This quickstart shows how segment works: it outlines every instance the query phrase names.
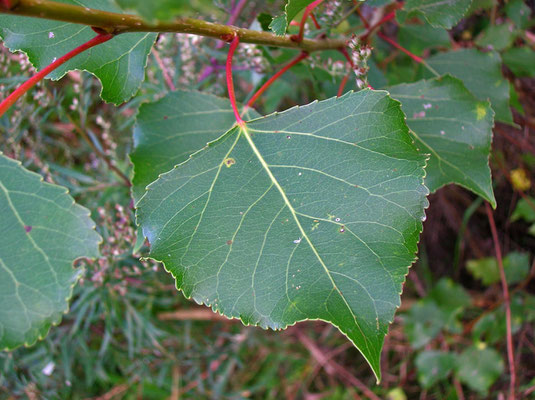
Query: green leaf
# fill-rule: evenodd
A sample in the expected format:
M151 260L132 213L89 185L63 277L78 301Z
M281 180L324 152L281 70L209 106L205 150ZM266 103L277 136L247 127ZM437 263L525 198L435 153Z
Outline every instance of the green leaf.
M427 344L438 335L445 326L447 322L447 317L444 313L434 301L426 299L414 304L405 315L403 315L404 330L412 348L421 348Z
M175 277L177 286L187 296L229 317L239 318L246 324L281 330L301 320L322 319L338 327L359 349L379 377L380 352L387 329L399 304L402 284L414 257L427 203L427 190L423 184L425 159L413 146L399 105L384 92L364 90L275 114L248 122L244 127L235 127L149 186L147 192L137 205L138 221L151 245L151 257L162 262Z
M529 261L529 253L510 252L503 260L503 264L504 270L508 284L512 284L517 283L525 279L528 275L530 266ZM499 267L496 258L490 257L476 260L467 260L467 269L474 277L481 280L484 285L490 285L500 281L500 276Z
M414 25L404 25L399 26L398 33L398 40L400 45L415 54L422 55L425 50L437 48L450 48L451 46L450 38L448 33L445 29L432 27L428 24Z
M503 372L504 367L502 358L498 352L493 349L481 346L477 347L474 346L467 349L457 358L457 369L456 373L460 381L466 384L467 386L483 395L486 395L490 387Z
M448 75L430 80L424 80L409 84L403 84L389 88L392 97L401 101L403 110L407 116L407 122L421 152L430 154L425 183L432 193L448 183L455 183L464 187L483 197L495 207L496 203L493 192L489 159L491 147L493 120L493 112L488 102L479 101L467 90L461 81Z
M146 20L152 22L157 21L168 21L177 17L182 17L191 15L206 8L207 9L213 8L213 1L209 0L152 0L148 1L144 0L114 0L122 9L135 12Z
M285 6L284 14L273 18L272 22L269 27L275 34L279 35L283 35L286 33L288 26L293 19L303 10L310 4L316 0L288 0Z
M508 2L505 8L507 16L513 21L518 28L524 29L528 29L529 27L534 25L533 19L531 17L531 11L530 7L526 4L524 0L513 0Z
M511 216L511 221L513 222L522 219L528 222L535 222L535 199L529 196L525 198L521 198L517 204L513 213Z
M512 48L508 50L502 54L503 60L507 67L518 77L535 77L535 53L532 49L527 46L517 48Z
M86 209L75 204L64 188L43 182L40 176L23 168L19 162L10 159L0 153L0 205L3 234L0 246L0 350L10 350L23 345L31 345L46 336L51 326L59 323L63 313L68 310L68 301L72 294L72 288L80 276L81 270L73 268L72 262L79 257L97 257L100 237L94 230L94 225Z
M484 53L475 49L463 49L461 50L439 53L429 58L427 61L439 74L450 74L462 81L468 90L474 94L478 99L483 101L490 100L492 107L495 112L495 116L496 120L507 123L513 124L512 114L509 105L509 83L503 76L501 70L502 61L498 53L494 52Z
M422 15L432 26L450 29L459 22L468 10L471 4L472 0L406 0L402 11L397 13L397 17L400 22L404 23L406 19L413 16Z
M176 91L168 94L157 102L144 104L140 108L134 131L134 150L130 157L134 167L134 171L132 191L135 203L141 198L147 185L157 179L160 174L169 171L175 166L187 160L190 155L204 147L209 142L215 140L234 125L235 119L229 100L210 95L192 91ZM249 109L245 117L250 118L259 116L253 109Z
M86 70L96 76L102 83L101 98L108 102L119 104L131 98L138 90L145 76L144 72L147 58L156 37L156 33L129 33L119 35L107 42L90 49L77 56L48 75L52 80L58 80L71 70ZM90 27L42 19L0 14L0 36L4 41L5 46L12 51L23 51L37 70L41 70L58 58L91 39L96 35ZM80 1L64 0L63 3L82 5L93 8L116 12L121 11L107 0L86 0Z
M517 35L512 24L508 23L505 23L500 25L489 25L477 38L475 42L478 46L486 48L492 50L501 51L507 48L511 47Z
M454 353L450 353L432 350L433 351L426 351L420 352L416 358L416 363L418 374L418 379L422 387L426 389L430 388L438 382L447 378L455 367L456 363L456 356Z

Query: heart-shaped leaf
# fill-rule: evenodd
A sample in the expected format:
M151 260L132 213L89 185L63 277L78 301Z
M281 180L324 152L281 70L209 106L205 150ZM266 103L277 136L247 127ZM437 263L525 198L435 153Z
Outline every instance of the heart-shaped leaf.
M0 349L10 350L22 345L30 345L47 334L51 325L59 324L62 314L67 311L73 287L80 275L81 270L73 269L72 262L79 257L97 257L100 237L94 230L94 223L89 217L89 211L76 204L62 187L43 182L40 176L25 169L19 163L0 154L0 219L4 233L0 242Z
M400 295L408 268L414 260L428 192L423 183L425 159L414 147L398 102L391 99L386 92L365 90L260 118L235 127L149 186L145 195L138 203L138 221L151 245L150 256L163 262L176 279L177 287L197 302L206 304L226 316L239 318L245 323L279 330L304 319L321 319L336 325L359 349L379 377L380 353L388 327L400 302Z

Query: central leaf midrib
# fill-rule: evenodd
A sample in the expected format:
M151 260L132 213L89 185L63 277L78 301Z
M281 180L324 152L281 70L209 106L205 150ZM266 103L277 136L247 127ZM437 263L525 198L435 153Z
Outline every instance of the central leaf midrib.
M346 305L363 337L367 347L368 345L368 341L358 322L355 314L349 304L347 300L338 287L325 263L303 228L291 203L286 195L284 190L274 176L267 163L253 141L245 125L240 127L240 135L243 135L246 139L253 152L266 172L270 179L281 195L293 218L297 226L301 233L302 237L306 240L314 254L320 263L332 284L333 287L340 296Z

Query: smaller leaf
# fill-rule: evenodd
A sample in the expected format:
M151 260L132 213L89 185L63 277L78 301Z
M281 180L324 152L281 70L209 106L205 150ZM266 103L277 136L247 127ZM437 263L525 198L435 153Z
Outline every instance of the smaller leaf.
M466 384L467 386L483 395L486 395L490 387L503 372L504 366L502 358L498 352L491 348L487 348L483 345L478 347L471 347L467 349L458 357L456 374L460 381Z
M41 176L24 169L20 163L0 154L0 211L3 233L0 245L0 349L11 350L22 345L31 345L46 336L51 326L59 323L63 314L68 308L68 301L72 295L72 288L80 276L81 269L74 269L72 264L75 259L82 257L98 257L98 246L102 238L94 231L94 223L89 217L89 211L76 204L63 187L43 182Z
M527 253L511 252L503 260L503 266L508 284L518 283L526 278L529 271L529 254ZM475 260L471 260L467 261L467 269L474 277L481 280L484 285L490 285L500 281L500 274L498 264L496 259L492 257Z
M492 50L501 51L507 48L511 47L517 35L512 24L508 23L505 23L500 25L490 25L479 35L475 41L476 44L481 47Z
M416 364L418 372L418 379L422 387L426 389L430 388L438 382L447 378L456 366L456 355L452 353L437 351L432 351L426 351L420 352L416 358Z
M404 5L404 8L398 14L398 19L402 24L409 17L417 15L423 15L430 24L435 27L442 27L448 29L450 29L459 22L468 10L473 0L407 0Z
M518 203L511 217L512 222L522 219L528 222L535 222L535 199L531 197L527 196L526 198L521 198Z
M283 14L274 18L273 19L270 27L273 32L278 35L284 35L291 21L303 10L310 4L315 0L288 0Z
M503 53L502 55L505 65L518 77L535 77L535 52L529 46L523 46L525 47L512 48Z
M451 48L451 42L448 32L443 28L436 28L428 24L408 25L404 25L399 26L398 35L398 40L400 45L413 53L420 55L427 49L442 48Z
M422 300L412 306L409 310L403 317L404 329L412 348L421 348L427 344L438 335L445 325L447 319L441 309L436 305L434 301L426 300Z
M493 192L489 160L491 145L493 121L493 112L488 103L479 101L472 95L458 79L447 75L443 77L421 81L410 84L403 84L389 88L392 97L401 101L403 110L407 116L407 122L421 152L431 154L427 168L426 185L432 192L449 183L455 183L464 187L483 197L495 207L496 203Z
M503 76L501 71L502 63L499 53L493 52L484 53L475 49L464 49L460 50L452 51L437 54L431 57L427 60L428 64L434 68L439 74L450 74L461 80L469 91L481 101L485 101L490 100L492 108L495 112L496 120L510 124L513 124L512 114L509 107L510 91L509 83Z

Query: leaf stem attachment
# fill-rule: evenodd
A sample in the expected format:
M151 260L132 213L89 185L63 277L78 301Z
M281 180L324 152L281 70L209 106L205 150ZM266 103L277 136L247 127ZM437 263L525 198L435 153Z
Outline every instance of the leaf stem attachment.
M77 55L93 47L110 40L115 35L108 33L99 33L96 37L81 45L56 60L33 76L21 85L4 100L0 104L0 117L21 97L33 87L50 73Z

